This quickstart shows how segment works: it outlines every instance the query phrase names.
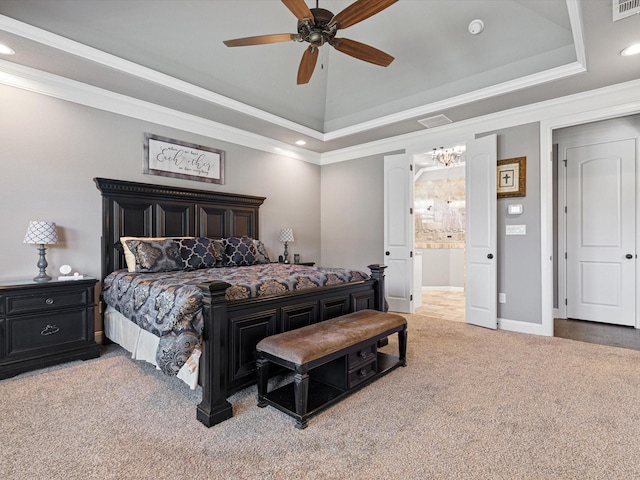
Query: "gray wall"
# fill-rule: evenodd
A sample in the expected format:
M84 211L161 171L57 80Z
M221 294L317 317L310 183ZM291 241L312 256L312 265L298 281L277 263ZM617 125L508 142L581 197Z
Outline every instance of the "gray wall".
M526 156L526 197L499 198L497 202L498 280L498 292L506 293L506 303L498 305L498 318L541 324L541 270L540 257L541 253L540 226L541 219L540 206L540 183L539 179L540 165L540 143L539 122L485 133L478 136L494 133L498 136L498 160ZM526 225L526 235L505 235L506 225ZM506 208L510 204L523 204L523 215L509 215Z
M323 166L321 170L321 188L322 262L324 266L340 266L356 268L367 271L367 265L375 263L384 263L383 248L384 223L383 200L384 170L384 155L377 155Z
M0 136L0 159L2 171L0 182L2 235L0 239L0 280L31 278L37 274L37 248L22 243L29 220L46 220L57 222L61 239L60 243L47 249L48 273L54 276L62 264L70 264L76 271L100 277L101 196L92 179L102 177L191 188L256 195L268 197L261 209L260 235L272 257L276 258L284 250L278 240L279 229L285 225L294 229L295 242L290 245L290 254L300 253L302 260L320 261L320 166L239 146L214 139L122 116L10 87L0 85ZM144 132L221 149L226 152L226 185L221 185L142 174Z

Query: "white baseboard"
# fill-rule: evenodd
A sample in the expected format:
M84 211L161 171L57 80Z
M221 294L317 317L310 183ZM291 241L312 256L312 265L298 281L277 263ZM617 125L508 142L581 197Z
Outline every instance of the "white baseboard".
M499 329L521 333L532 334L543 336L553 336L553 332L548 332L544 329L542 324L536 324L532 323L506 319L499 318L498 321Z
M422 286L422 291L460 291L460 292L464 291L464 287L446 286Z

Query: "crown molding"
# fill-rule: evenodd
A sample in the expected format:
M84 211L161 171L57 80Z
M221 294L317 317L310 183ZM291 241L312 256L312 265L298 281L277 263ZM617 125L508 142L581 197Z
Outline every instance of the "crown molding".
M192 84L91 47L0 14L0 29L27 39L137 78L180 92L185 93L202 100L297 132L303 135L322 140L322 133L294 122Z
M414 132L356 146L324 153L321 157L321 166L354 159L400 151L408 153L417 153L422 152L434 145L442 145L444 137L454 142L461 142L467 139L473 139L476 134L529 123L553 121L555 125L561 125L566 117L565 125L575 124L581 117L585 121L595 117L593 112L597 112L597 119L605 116L614 117L640 113L640 79L619 84L515 108L438 127L429 130Z
M560 79L586 71L583 65L577 62L566 65L498 84L446 99L385 116L372 120L329 132L324 135L324 141L333 140L390 124L420 117L470 103L509 93L526 88Z
M208 137L281 156L286 156L310 163L319 164L321 159L318 153L303 149L240 129L133 98L35 69L6 61L0 60L0 84L6 85L76 103L102 110L194 133Z

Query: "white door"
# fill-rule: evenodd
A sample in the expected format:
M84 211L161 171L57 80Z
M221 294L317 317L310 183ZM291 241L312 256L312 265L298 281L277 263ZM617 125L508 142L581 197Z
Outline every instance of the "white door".
M386 156L384 160L384 241L385 263L388 267L385 272L386 295L390 310L395 312L412 313L414 309L412 300L413 278L413 261L412 254L414 241L413 206L413 166L411 157L405 154Z
M465 172L466 178L466 279L465 318L467 323L493 329L497 329L497 219L496 194L497 135L490 135L467 143Z
M624 140L567 148L567 307L567 317L630 326L635 324L635 220L636 216L635 199L635 139Z

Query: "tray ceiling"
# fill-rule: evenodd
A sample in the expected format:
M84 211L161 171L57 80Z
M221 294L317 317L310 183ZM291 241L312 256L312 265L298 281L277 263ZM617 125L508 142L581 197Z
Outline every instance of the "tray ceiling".
M604 46L595 35L607 35L609 44L638 30L638 16L613 23L609 1L465 0L401 0L365 21L340 31L340 36L364 42L396 57L387 69L354 59L327 46L321 48L315 72L308 85L296 85L297 68L306 45L295 42L232 48L225 47L222 40L273 33L296 33L296 19L280 1L260 0L156 0L0 0L0 42L10 44L17 53L0 61L29 67L289 143L305 137L311 150L322 152L425 128L415 120L444 112L453 121L488 112L496 106L508 108L638 77L633 68L622 65L613 72L599 59ZM318 5L337 14L352 1L321 0ZM481 34L472 36L467 27L473 19L481 19L486 26ZM617 62L619 50L607 53Z

